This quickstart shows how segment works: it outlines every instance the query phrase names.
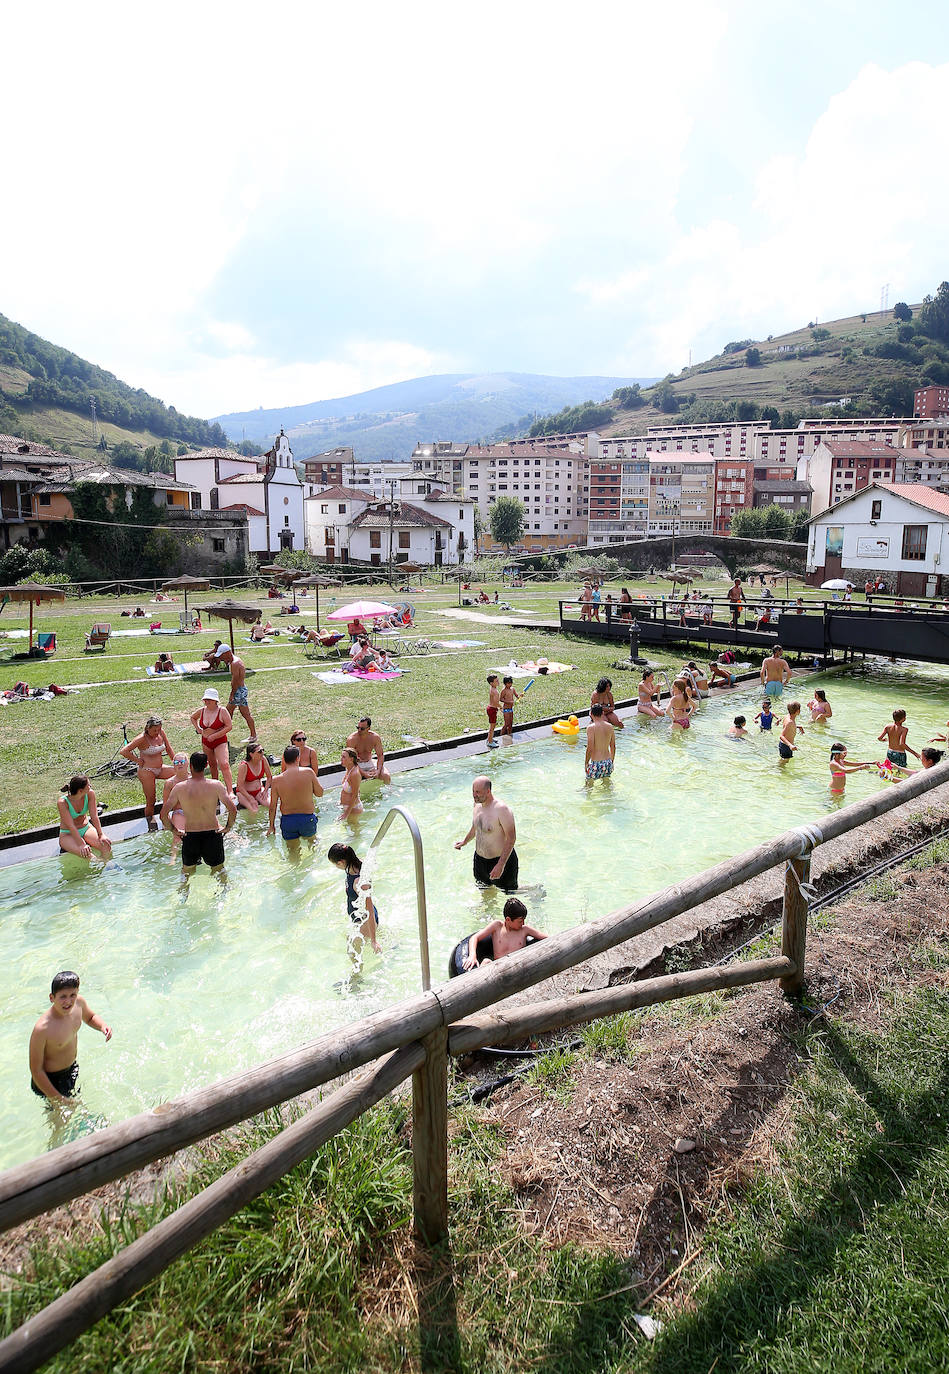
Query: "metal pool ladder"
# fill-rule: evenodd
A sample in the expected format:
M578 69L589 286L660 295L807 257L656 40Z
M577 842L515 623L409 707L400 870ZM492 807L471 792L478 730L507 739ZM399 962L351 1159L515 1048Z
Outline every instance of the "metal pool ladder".
M387 812L369 847L369 852L375 850L388 831L394 818L398 813L405 821L411 834L414 851L416 895L422 982L422 991L428 991L431 985L427 917L427 909L422 840L416 819L408 809L395 804Z

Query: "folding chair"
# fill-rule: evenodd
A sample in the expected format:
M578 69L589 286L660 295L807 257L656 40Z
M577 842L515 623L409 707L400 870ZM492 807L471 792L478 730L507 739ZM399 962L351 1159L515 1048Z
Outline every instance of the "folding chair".
M95 622L86 636L85 651L99 650L104 651L111 635L111 627L110 623Z
M55 632L45 633L38 633L36 639L36 646L47 658L56 652L56 636Z

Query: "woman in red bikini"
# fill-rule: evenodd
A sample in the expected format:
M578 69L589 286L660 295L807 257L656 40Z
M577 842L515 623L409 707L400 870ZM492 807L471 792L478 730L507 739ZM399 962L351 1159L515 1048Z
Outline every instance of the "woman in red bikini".
M247 746L245 758L239 765L237 774L236 795L238 803L254 815L260 807L269 808L272 775L270 765L260 745L255 743Z
M201 739L202 748L208 759L209 768L213 779L218 780L219 772L228 792L233 792L233 779L229 762L228 735L232 727L232 720L227 710L221 707L218 690L210 686L204 692L202 706L191 715L190 719Z

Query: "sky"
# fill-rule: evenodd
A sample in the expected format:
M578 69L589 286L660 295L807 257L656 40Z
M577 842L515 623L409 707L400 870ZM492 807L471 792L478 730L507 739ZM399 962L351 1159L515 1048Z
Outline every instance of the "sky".
M595 0L583 6L552 0L485 0L475 8L407 0L401 5L192 3L68 5L12 7L4 16L7 209L0 216L0 312L192 415L309 403L431 373L515 371L560 375L661 376L719 351L725 343L880 307L881 296L916 303L948 276L949 182L940 153L949 101L949 33L942 0L805 0L779 7L752 0L679 0L673 7Z

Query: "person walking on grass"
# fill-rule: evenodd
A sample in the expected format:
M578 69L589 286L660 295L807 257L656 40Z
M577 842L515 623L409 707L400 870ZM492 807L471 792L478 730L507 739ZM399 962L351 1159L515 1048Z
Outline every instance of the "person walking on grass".
M255 722L249 706L248 691L246 684L246 667L242 659L234 654L230 648L224 648L219 654L219 662L230 669L230 693L226 709L233 719L235 705L247 724L250 734L246 744L255 743L257 738Z

